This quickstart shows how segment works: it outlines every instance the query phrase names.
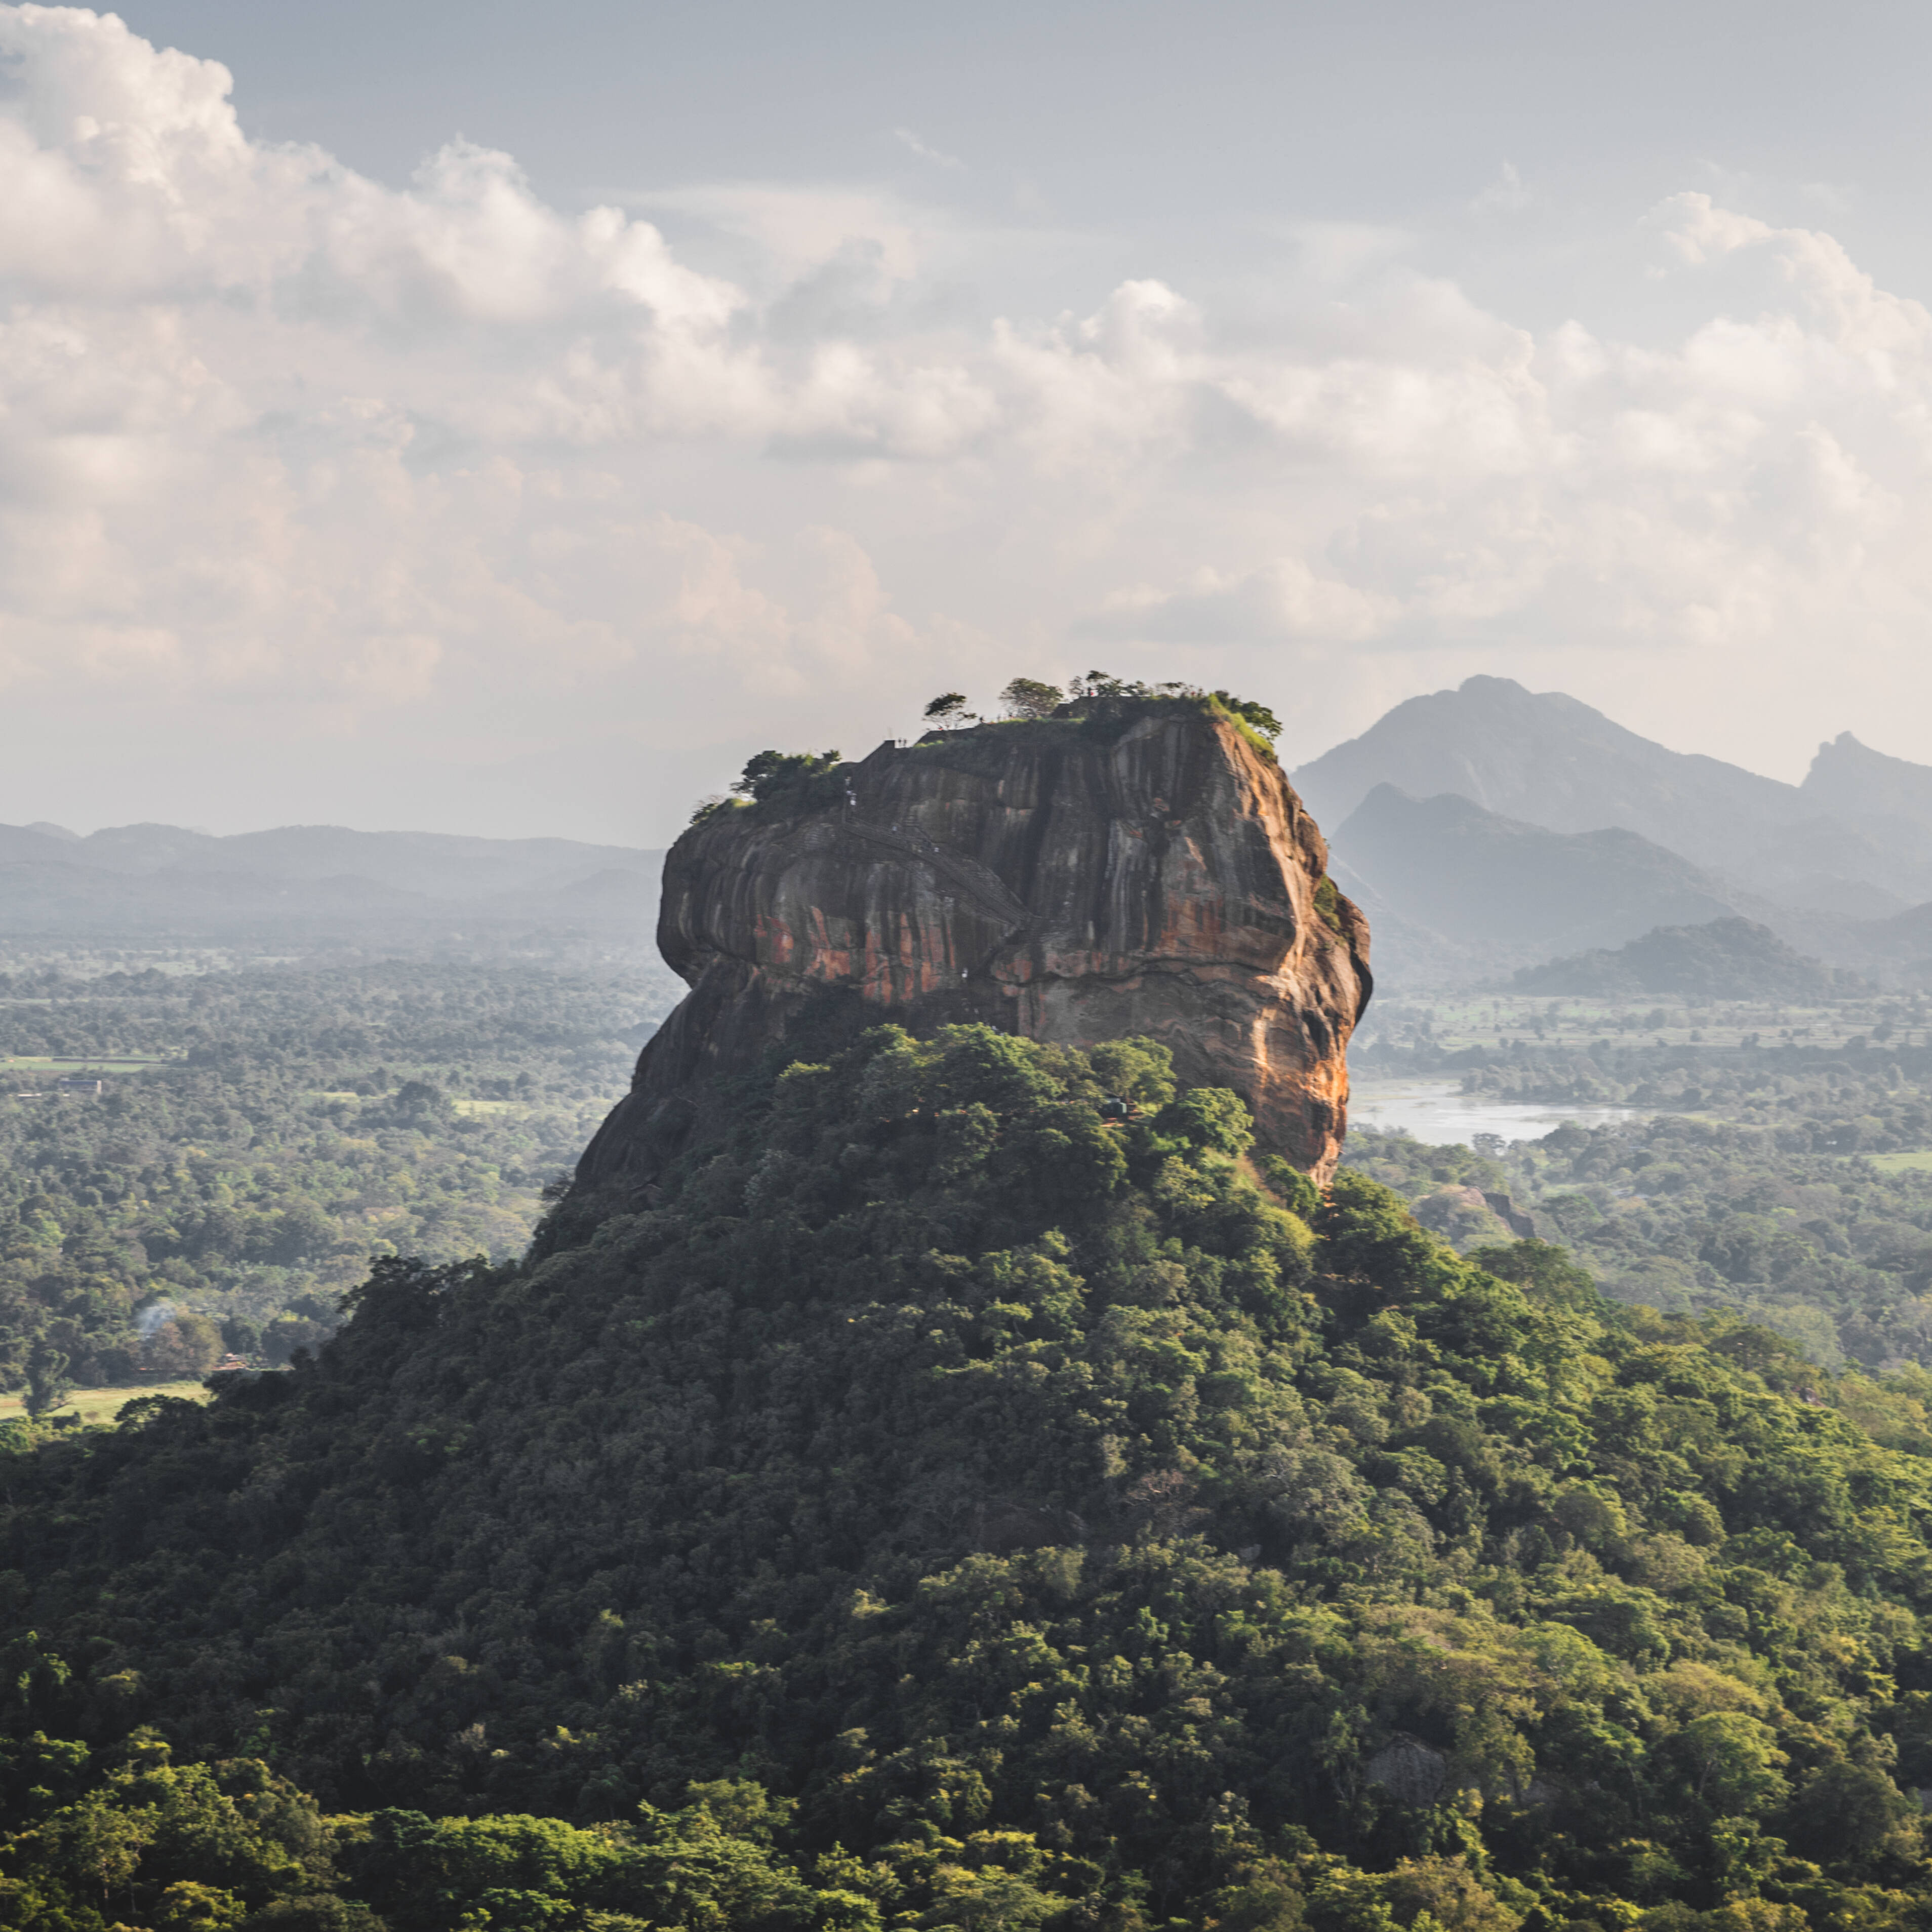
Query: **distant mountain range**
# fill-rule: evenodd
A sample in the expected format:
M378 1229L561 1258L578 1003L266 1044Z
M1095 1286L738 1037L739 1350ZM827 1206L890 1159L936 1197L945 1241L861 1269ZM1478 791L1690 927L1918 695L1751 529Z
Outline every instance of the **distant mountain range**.
M1804 783L1793 786L1704 755L1672 752L1562 693L1533 693L1510 680L1481 676L1396 706L1367 731L1297 769L1292 782L1331 836L1338 875L1362 900L1375 927L1378 968L1411 980L1465 980L1558 952L1614 947L1652 928L1742 914L1804 951L1893 978L1932 978L1932 909L1913 910L1932 899L1932 769L1872 751L1847 734L1822 746Z
M1874 917L1932 897L1932 770L1872 752L1846 734L1822 748L1803 784L1789 784L1702 754L1676 752L1626 729L1582 702L1558 693L1532 693L1511 680L1484 676L1397 705L1366 732L1298 768L1292 779L1322 824L1340 826L1378 784L1391 784L1414 797L1454 794L1506 816L1559 832L1623 827L1680 854L1742 890L1798 905L1827 902L1844 910L1838 889L1850 882L1862 888L1858 911Z
M1335 876L1370 916L1378 972L1385 988L1486 982L1550 960L1612 952L1655 930L1745 919L1802 954L1892 983L1932 984L1932 768L1874 752L1846 733L1821 747L1802 784L1787 784L1709 757L1670 751L1562 693L1534 693L1508 679L1482 676L1397 705L1366 732L1295 770L1292 779L1330 836ZM648 950L654 927L662 852L553 838L512 840L294 826L223 837L172 826L138 824L80 836L58 826L0 826L0 938L62 938L302 947L549 944L578 934Z
M1336 831L1332 842L1343 886L1369 913L1378 972L1412 977L1452 962L1472 972L1544 959L1552 954L1613 945L1659 925L1693 923L1729 916L1733 908L1722 886L1681 855L1623 827L1564 833L1508 817L1452 794L1418 800L1385 783L1376 787Z
M553 838L502 840L409 832L368 832L333 826L292 826L224 837L159 824L118 826L80 836L56 825L0 826L0 937L170 938L194 944L416 943L470 929L632 935L646 944L655 922L662 852Z
M1321 823L1340 826L1378 784L1390 784L1417 798L1454 794L1506 817L1564 833L1621 827L1680 850L1700 864L1728 866L1761 844L1767 826L1792 822L1807 815L1798 789L1706 756L1675 753L1618 725L1592 707L1560 693L1532 693L1511 680L1478 676L1454 689L1414 698L1397 705L1360 736L1339 746L1292 773L1292 780Z
M1800 790L1817 808L1855 829L1870 846L1885 851L1932 852L1932 769L1871 750L1846 732L1820 747Z

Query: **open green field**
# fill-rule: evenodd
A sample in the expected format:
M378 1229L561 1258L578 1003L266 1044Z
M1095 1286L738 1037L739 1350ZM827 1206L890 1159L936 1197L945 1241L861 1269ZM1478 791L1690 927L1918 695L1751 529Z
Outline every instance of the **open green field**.
M14 1056L0 1057L0 1069L11 1073L61 1074L130 1072L168 1064L165 1057L123 1055L88 1057Z
M1882 1153L1868 1156L1872 1166L1882 1172L1894 1173L1910 1171L1932 1171L1932 1150Z
M1738 1048L1749 1044L1839 1048L1855 1038L1899 1046L1932 1044L1932 1016L1922 1000L1882 994L1811 1007L1768 1000L1698 1001L1673 996L1620 1000L1576 997L1526 996L1498 992L1406 1004L1396 999L1372 1009L1365 1035L1400 1039L1425 1015L1432 1042L1448 1050L1516 1046L1582 1053L1630 1044Z
M209 1394L200 1381L191 1380L140 1386L79 1389L54 1413L51 1420L78 1414L84 1422L98 1424L110 1421L124 1405L140 1397L160 1395L205 1402ZM26 1413L22 1396L17 1394L0 1395L0 1422L20 1420Z
M490 1118L527 1114L533 1111L528 1103L508 1100L454 1096L450 1101L451 1112L459 1119ZM313 1097L323 1102L364 1103L373 1097L349 1090L316 1089Z

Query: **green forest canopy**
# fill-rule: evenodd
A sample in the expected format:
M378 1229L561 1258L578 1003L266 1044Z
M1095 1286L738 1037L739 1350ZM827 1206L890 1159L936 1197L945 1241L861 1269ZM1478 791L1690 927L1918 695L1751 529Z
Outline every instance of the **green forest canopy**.
M340 1294L364 1277L372 1254L411 1252L434 1260L520 1253L542 1208L541 1192L574 1157L628 1078L638 1050L676 986L667 972L566 970L548 964L394 962L172 975L151 969L81 976L44 968L0 975L0 1053L28 1063L0 1087L0 1388L20 1388L32 1367L57 1356L82 1384L129 1383L205 1372L225 1348L274 1364L334 1327ZM159 1064L106 1076L100 1094L62 1088L53 1064L136 1055Z
M1610 1306L1558 1249L1526 1241L1459 1257L1372 1178L1344 1172L1328 1197L1254 1153L1240 1103L1219 1090L1178 1091L1160 1048L1121 1041L1084 1056L968 1027L922 1042L884 1028L831 1065L793 1065L742 1093L731 1129L640 1200L568 1198L520 1264L383 1262L317 1358L194 1404L138 1402L112 1432L7 1431L4 1582L17 1640L2 1673L12 1750L4 1910L16 1925L560 1926L1217 1926L1334 1932L1916 1927L1930 1886L1917 1790L1932 1780L1929 1425L1917 1383L1820 1371L1762 1328Z
M1924 998L1887 996L1802 1009L1760 1000L1650 1007L1576 1001L1514 1002L1474 1039L1473 1022L1489 1003L1395 1004L1376 1008L1376 1036L1351 1047L1356 1079L1453 1079L1474 1107L1631 1108L1624 1118L1564 1125L1514 1142L1479 1132L1475 1146L1431 1147L1353 1121L1344 1160L1400 1192L1427 1225L1466 1248L1508 1238L1509 1232L1484 1206L1482 1190L1502 1190L1537 1216L1539 1231L1568 1245L1610 1297L1682 1312L1723 1309L1775 1327L1829 1366L1852 1361L1870 1370L1932 1366L1932 1060Z

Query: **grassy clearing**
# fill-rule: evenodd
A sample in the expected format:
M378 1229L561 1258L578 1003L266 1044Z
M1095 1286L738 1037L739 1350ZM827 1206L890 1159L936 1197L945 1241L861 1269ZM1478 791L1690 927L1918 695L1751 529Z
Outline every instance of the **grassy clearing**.
M138 1397L160 1395L205 1402L209 1393L199 1380L189 1380L148 1385L78 1389L50 1420L78 1414L85 1423L110 1422L122 1406ZM26 1413L22 1395L17 1394L0 1395L0 1422L20 1419Z
M528 1102L509 1100L456 1097L450 1100L451 1109L458 1118L496 1118L529 1114L534 1111ZM330 1102L352 1102L380 1108L388 1096L361 1094L352 1090L312 1089L310 1098Z
M1918 1170L1932 1170L1932 1150L1882 1153L1866 1156L1873 1166L1886 1173Z
M105 1072L136 1071L169 1064L166 1057L122 1055L90 1057L0 1056L0 1068L12 1072L58 1073Z
M1372 1007L1359 1042L1399 1042L1422 1020L1431 1042L1444 1049L1523 1048L1580 1054L1639 1046L1739 1049L1753 1040L1759 1045L1838 1049L1856 1039L1881 1049L1932 1045L1932 1011L1890 994L1810 1007L1772 1000L1689 1000L1672 995L1618 1000L1564 996L1527 996L1498 992L1406 1003L1396 998Z

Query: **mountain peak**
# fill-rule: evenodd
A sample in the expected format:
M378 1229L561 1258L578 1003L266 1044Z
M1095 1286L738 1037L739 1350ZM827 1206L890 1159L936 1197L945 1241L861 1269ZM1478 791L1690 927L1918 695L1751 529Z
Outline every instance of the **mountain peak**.
M1505 817L1558 832L1579 833L1621 827L1683 853L1700 866L1752 875L1778 828L1816 812L1796 788L1710 758L1676 752L1626 728L1588 704L1560 692L1532 693L1514 680L1485 675L1396 706L1366 731L1294 771L1294 782L1317 815L1331 825L1346 821L1379 782L1390 782L1414 796L1454 794Z
M1882 838L1894 837L1903 824L1932 832L1932 767L1876 751L1847 731L1821 745L1800 790L1814 809L1825 810Z
M1704 922L1732 911L1721 887L1677 854L1621 826L1562 834L1495 812L1465 797L1448 794L1419 800L1385 782L1376 787L1336 834L1336 852L1414 931L1382 928L1383 939L1395 938L1397 968L1420 970L1425 962L1407 952L1447 946L1455 958L1508 963L1618 944L1656 925Z

